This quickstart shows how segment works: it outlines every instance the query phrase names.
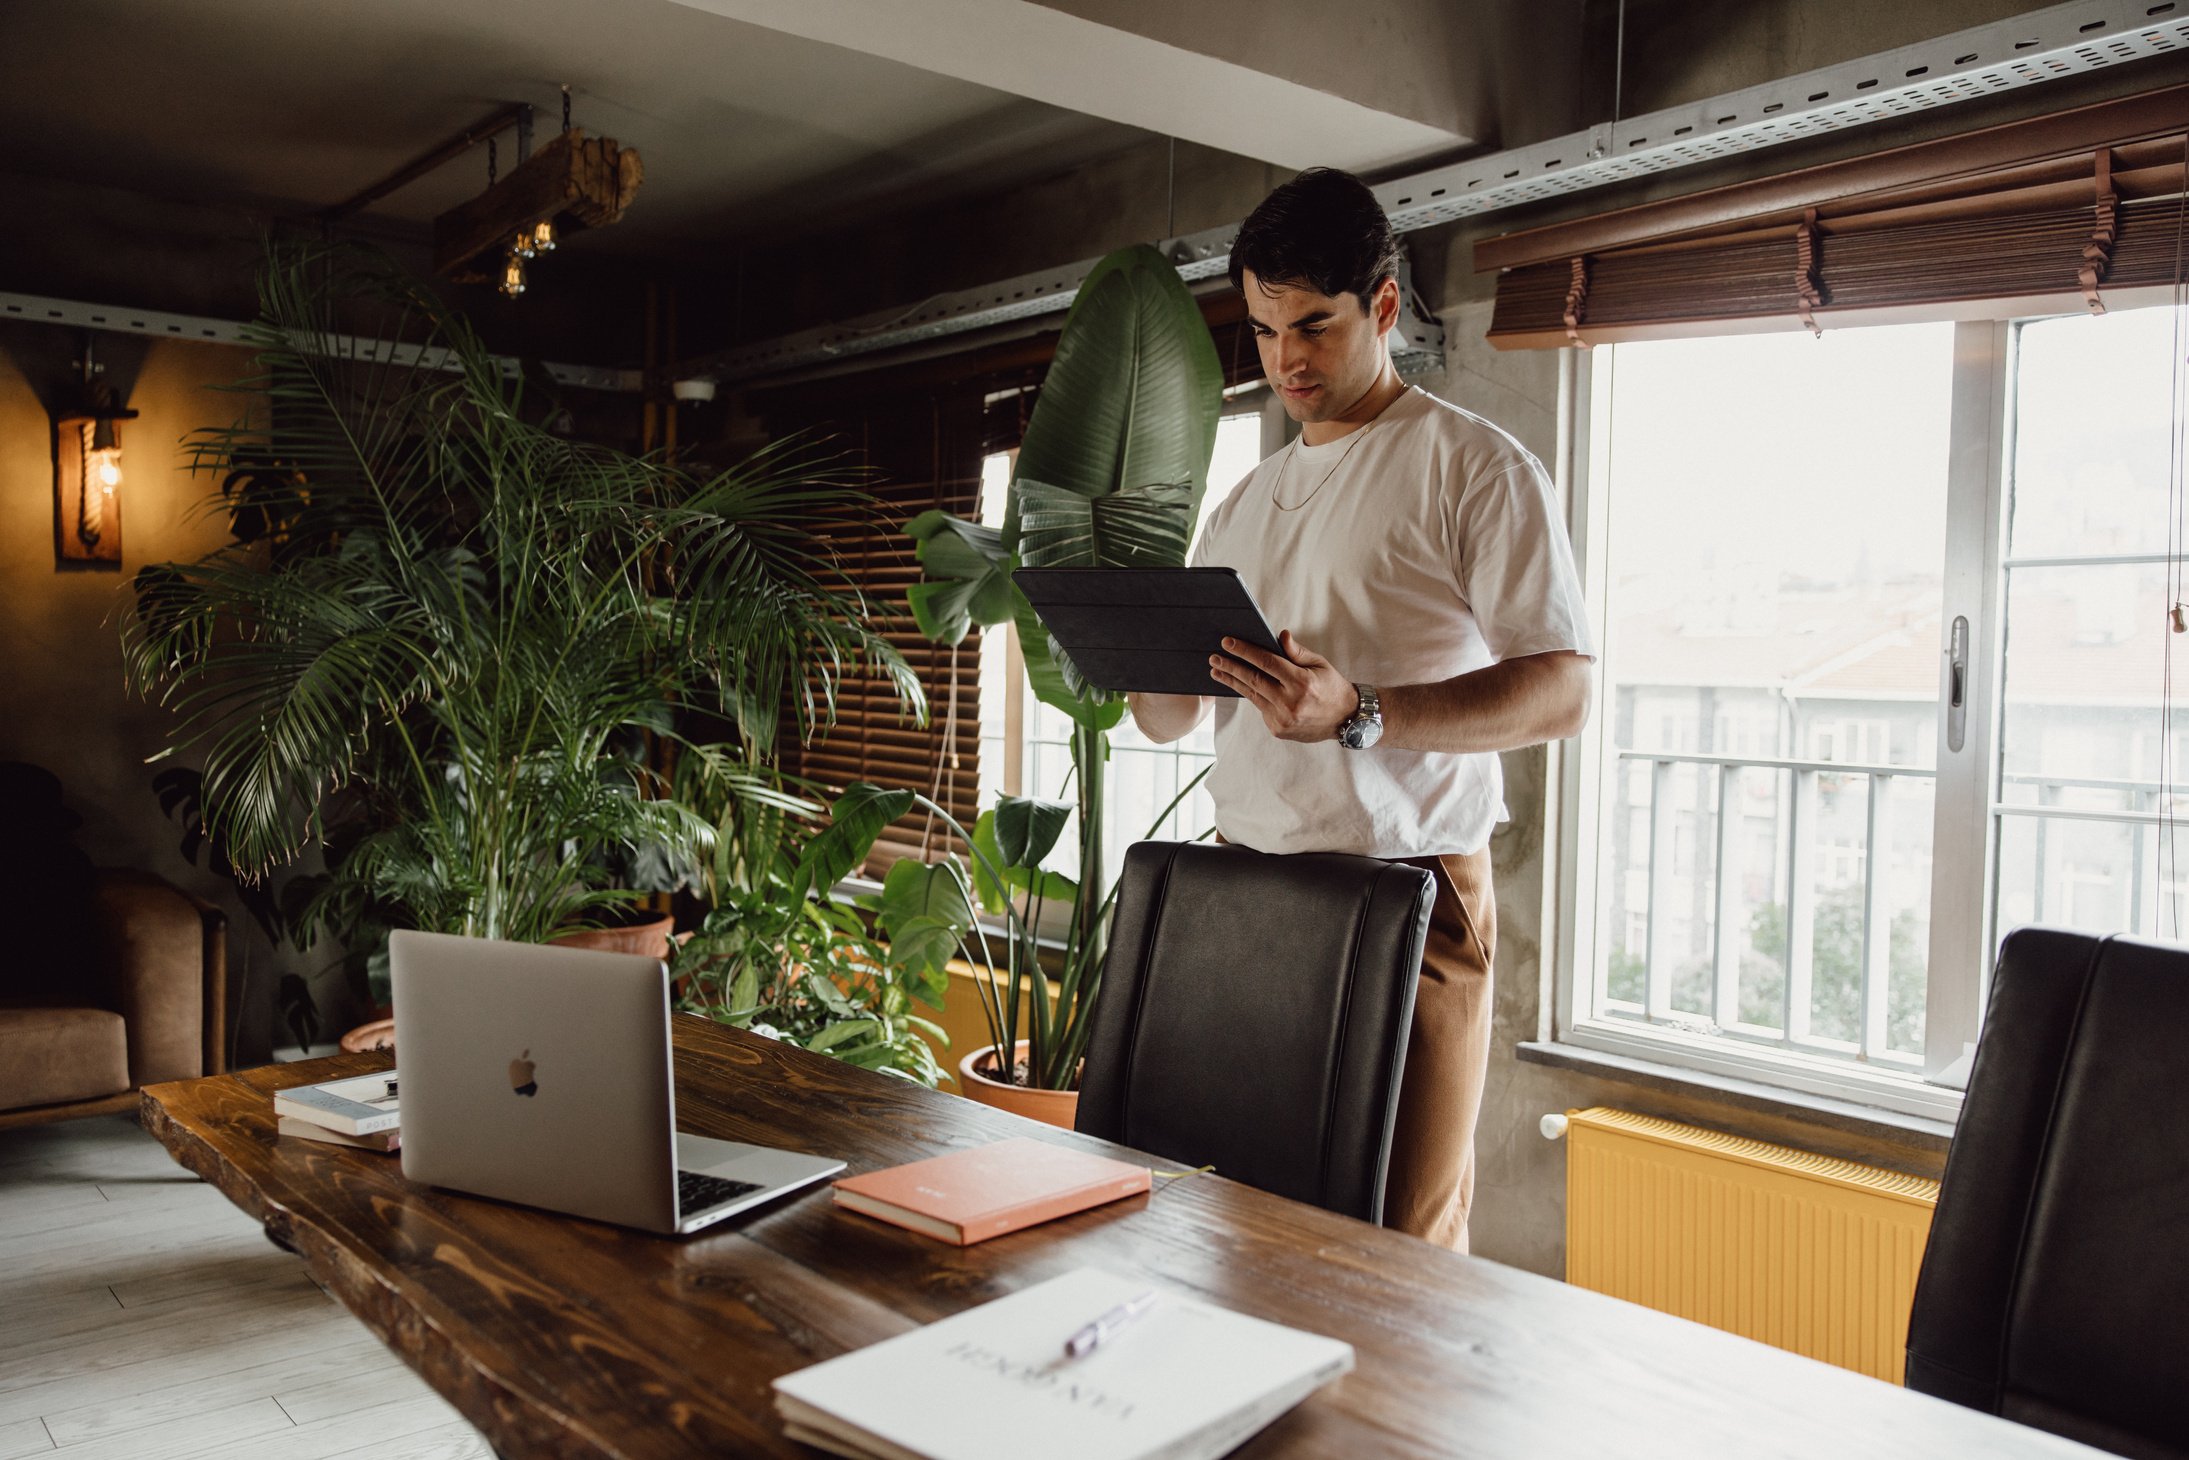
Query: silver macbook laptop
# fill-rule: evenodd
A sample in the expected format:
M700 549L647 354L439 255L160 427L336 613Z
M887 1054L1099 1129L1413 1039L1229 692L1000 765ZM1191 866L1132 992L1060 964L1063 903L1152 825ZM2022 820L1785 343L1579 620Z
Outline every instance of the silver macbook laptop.
M681 1133L675 1127L666 966L652 958L398 930L390 939L400 1090L402 1170L412 1180L656 1232L688 1233L843 1171L841 1161Z

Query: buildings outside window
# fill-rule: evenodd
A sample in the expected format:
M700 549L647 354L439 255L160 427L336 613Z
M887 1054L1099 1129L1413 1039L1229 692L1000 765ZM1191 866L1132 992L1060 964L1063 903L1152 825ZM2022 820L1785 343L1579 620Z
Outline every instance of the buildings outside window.
M2183 342L2172 310L2006 323L1929 324L1627 344L1593 350L1587 382L1587 471L1575 520L1604 645L1597 715L1572 769L1579 833L1564 870L1574 938L1561 989L1561 1038L1929 1114L1951 1114L1998 937L2030 921L2174 936L2183 914L2172 826L2185 746L2167 716L2172 635L2167 635L2170 385ZM1957 619L1969 628L1963 714L1950 715L1947 650Z

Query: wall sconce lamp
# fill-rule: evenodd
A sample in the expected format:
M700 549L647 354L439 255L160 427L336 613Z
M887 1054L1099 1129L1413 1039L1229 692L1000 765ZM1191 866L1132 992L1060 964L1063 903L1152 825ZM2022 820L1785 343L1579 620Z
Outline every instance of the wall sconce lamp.
M77 401L53 415L56 559L62 564L121 564L121 489L124 480L120 422L136 418L139 412L119 406L108 383L99 377L103 368L95 362L87 339L82 364L83 376Z

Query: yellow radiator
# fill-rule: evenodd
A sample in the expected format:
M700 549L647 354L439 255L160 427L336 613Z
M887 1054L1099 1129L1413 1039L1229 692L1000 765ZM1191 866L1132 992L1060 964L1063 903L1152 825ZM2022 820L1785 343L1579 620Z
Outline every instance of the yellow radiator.
M1567 1278L1570 1282L1893 1382L1901 1382L1908 1312L1939 1185L1934 1181L1615 1109L1595 1108L1568 1113Z

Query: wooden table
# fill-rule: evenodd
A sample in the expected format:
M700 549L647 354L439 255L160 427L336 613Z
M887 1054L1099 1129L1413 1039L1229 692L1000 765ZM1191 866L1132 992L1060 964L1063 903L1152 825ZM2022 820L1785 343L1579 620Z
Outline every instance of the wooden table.
M816 1192L678 1241L412 1185L389 1156L274 1136L272 1090L386 1066L365 1054L155 1086L144 1092L143 1120L180 1162L219 1187L510 1457L813 1455L781 1435L768 1385L776 1376L1082 1266L1100 1266L1252 1314L1350 1341L1359 1367L1251 1441L1242 1455L1682 1456L2090 1456L2096 1451L1700 1326L1207 1176L1181 1178L1145 1196L961 1250L841 1211ZM830 1153L861 1172L1011 1135L1032 1134L1099 1152L1119 1149L686 1016L674 1020L679 1124L707 1135Z

